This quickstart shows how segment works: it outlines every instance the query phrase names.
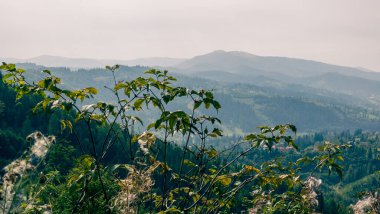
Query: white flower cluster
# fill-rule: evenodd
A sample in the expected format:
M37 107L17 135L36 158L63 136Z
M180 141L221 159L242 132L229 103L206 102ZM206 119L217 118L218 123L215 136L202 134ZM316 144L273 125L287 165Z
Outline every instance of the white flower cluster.
M352 211L353 209L354 214L359 214L374 213L378 213L380 208L379 206L378 208L380 201L380 197L379 197L376 192L374 195L371 194L367 196L361 200L358 201L355 205L351 205Z
M129 165L125 167L130 171L126 179L120 180L119 185L121 186L121 190L117 196L113 200L113 209L118 213L126 213L131 214L136 213L136 208L134 205L137 200L141 194L149 192L154 184L154 182L151 176L153 172L159 165L158 163L152 165L146 170L138 170L133 166Z
M153 133L147 132L145 132L138 137L138 142L141 152L142 150L144 154L149 154L149 148L155 143L156 137Z
M322 182L322 180L314 177L309 177L305 182L304 184L307 191L307 193L303 195L304 199L310 201L311 205L316 208L319 206L318 196L321 191L320 189Z
M16 190L14 189L18 182L24 176L29 172L36 168L36 166L40 163L47 153L50 146L55 140L53 136L45 137L42 133L37 131L31 134L27 137L27 140L30 141L34 140L34 143L27 155L21 157L15 160L2 169L6 172L0 180L2 181L2 185L0 189L0 203L4 205L0 210L1 212L6 213L10 212L15 199ZM24 197L20 192L17 196L19 198L24 198Z
M321 188L322 180L314 177L309 177L303 184L303 188L301 192L300 193L303 200L307 202L311 207L313 209L313 213L316 214L318 209L320 205L318 199L318 198L321 194ZM272 206L271 202L264 197L256 201L255 207L251 208L247 210L247 213L252 214L257 214L262 213L263 206L264 207L270 207ZM252 192L252 196L258 196L262 195L265 196L265 194L261 189L257 189Z

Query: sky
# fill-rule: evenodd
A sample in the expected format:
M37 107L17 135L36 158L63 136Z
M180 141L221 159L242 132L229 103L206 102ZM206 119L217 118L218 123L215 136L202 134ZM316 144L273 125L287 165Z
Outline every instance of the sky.
M43 55L111 59L131 59L143 57L161 57L188 58L216 50L243 51L258 55L269 56L282 56L315 60L340 65L363 67L380 72L380 0L106 0L0 0L0 57L28 58Z

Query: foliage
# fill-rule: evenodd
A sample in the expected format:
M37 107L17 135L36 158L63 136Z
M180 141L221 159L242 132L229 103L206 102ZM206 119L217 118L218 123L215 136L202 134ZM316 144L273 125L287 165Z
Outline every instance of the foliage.
M44 179L29 179L30 184L24 187L32 196L27 205L20 202L14 204L14 210L19 209L29 210L31 204L33 209L40 210L47 206L57 212L129 212L133 213L146 212L175 213L181 212L210 213L229 212L237 208L266 213L307 213L318 210L317 194L311 182L319 180L314 177L316 171L336 172L342 178L342 151L347 145L325 143L313 157L303 156L294 162L288 162L284 159L277 158L260 163L238 164L242 160L259 149L270 153L276 146L285 146L300 151L294 140L297 128L290 124L278 125L273 127L261 126L258 133L249 134L242 140L221 151L208 144L211 139L220 138L223 134L219 127L221 122L217 117L201 113L200 108L218 110L222 107L210 90L194 90L174 85L175 78L168 75L168 71L148 70L145 75L129 81L119 81L115 74L120 66L107 66L114 83L112 87L106 86L115 96L115 103L98 102L89 104L99 91L93 87L72 90L62 87L61 79L51 74L49 70L41 71L47 76L37 82L30 82L24 75L25 71L12 64L3 64L0 68L5 71L4 82L14 88L16 92L15 99L20 100L26 96L36 96L40 98L34 107L33 112L44 112L62 116L58 118L62 131L72 134L82 153L75 164L61 165L53 158L45 164ZM107 162L106 157L116 145L127 146L125 151L129 158L127 163L117 163ZM67 160L67 154L75 154L72 146L58 146L48 152L53 156L60 155ZM142 111L156 111L159 117L147 124L135 114ZM190 110L171 110L171 104L180 98L190 105ZM183 147L174 154L173 139L181 139ZM305 176L301 169L307 165L313 169ZM239 201L235 197L247 199ZM143 133L136 130L147 130ZM247 188L253 192L246 192Z
M291 84L283 84L271 79L254 78L254 82L241 83L247 80L238 76L239 83L219 81L215 78L210 79L203 73L199 75L182 75L175 71L170 74L179 80L173 84L194 89L214 89L214 96L223 107L216 113L201 108L197 109L212 116L216 116L223 121L222 127L226 135L236 134L242 136L251 132L252 128L265 124L271 126L278 124L291 123L296 125L300 133L325 130L340 131L348 129L352 131L358 128L373 131L380 130L380 115L377 107L373 107L368 100L361 97L357 99L352 96L318 90L314 88ZM67 89L76 89L99 85L95 100L111 103L115 102L114 93L102 86L110 86L114 84L113 78L107 70L102 68L72 70L60 67L49 68L29 63L17 65L29 71L24 73L28 80L38 82L45 75L39 71L51 69L54 74L61 79ZM150 69L149 67L135 66L121 66L115 74L117 79L126 79L130 80L144 75L144 71ZM158 113L143 111L135 114L148 124L151 118L158 118ZM171 104L171 110L187 109L189 104L182 100L178 99Z

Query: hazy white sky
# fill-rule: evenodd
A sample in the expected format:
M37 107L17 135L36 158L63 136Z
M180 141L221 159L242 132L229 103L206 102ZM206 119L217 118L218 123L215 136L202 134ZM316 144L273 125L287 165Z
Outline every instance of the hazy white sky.
M28 58L44 54L77 57L127 59L156 56L175 57L190 57L219 49L244 51L259 55L275 55L311 59L336 64L352 66L360 66L380 71L380 0L0 0L0 57Z

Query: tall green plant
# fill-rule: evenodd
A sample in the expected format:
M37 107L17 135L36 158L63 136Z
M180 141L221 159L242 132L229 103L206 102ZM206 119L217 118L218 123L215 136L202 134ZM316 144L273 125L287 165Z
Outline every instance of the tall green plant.
M38 200L25 202L43 206L50 205L52 210L66 212L159 212L166 213L173 212L214 213L227 212L238 206L247 208L254 207L250 211L269 213L279 212L288 213L306 213L316 209L314 204L310 202L314 191L308 183L314 178L314 171L327 169L329 173L336 172L341 176L341 145L326 144L320 148L321 155L311 158L305 157L294 163L286 163L280 159L275 159L257 166L238 164L242 158L260 148L270 151L277 145L285 145L297 151L298 147L293 141L297 130L295 126L288 124L273 127L261 126L258 133L250 134L221 152L208 145L208 139L222 137L219 118L202 113L209 109L219 110L221 106L210 90L196 90L175 86L175 78L168 75L168 71L150 70L143 76L127 81L117 79L115 74L118 70L118 65L106 67L114 81L113 86L104 86L114 93L115 103L96 102L90 105L98 91L92 87L75 90L69 90L62 87L61 79L51 74L49 70L43 70L45 77L37 82L30 82L24 77L25 70L18 68L13 64L4 64L0 67L5 73L2 80L17 91L17 99L26 96L38 94L42 99L34 108L34 112L43 111L49 112L60 111L75 115L75 121L64 117L60 121L62 130L67 130L78 137L77 127L81 124L87 128L90 149L83 149L84 154L66 176L55 180L49 179L50 184L39 185L37 189L45 189ZM128 145L128 154L131 158L128 163L110 165L105 163L104 159L106 155L115 144ZM142 111L157 111L159 116L147 124L135 113ZM316 169L303 179L300 175L301 164L314 164ZM189 110L170 110L170 104L182 99L189 105ZM169 154L174 139L180 138L183 142L181 153ZM98 138L95 131L100 127L106 131L103 139ZM85 143L77 138L77 142L82 148ZM236 197L247 198L240 202ZM172 157L176 157L176 161L168 161ZM48 194L57 196L49 199ZM143 128L145 132L137 132ZM58 188L52 188L55 183Z

